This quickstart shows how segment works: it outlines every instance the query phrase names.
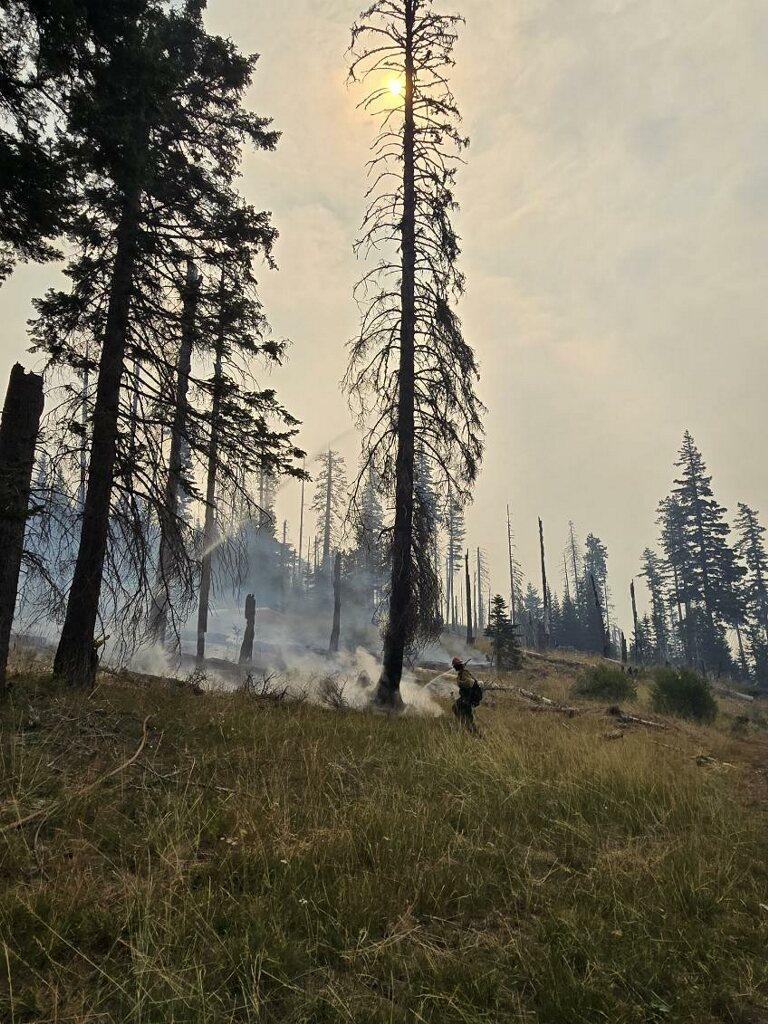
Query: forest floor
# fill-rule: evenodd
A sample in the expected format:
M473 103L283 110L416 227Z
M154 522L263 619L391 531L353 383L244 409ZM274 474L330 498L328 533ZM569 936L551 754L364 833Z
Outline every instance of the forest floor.
M500 681L574 705L576 715L542 709L515 692L491 693L478 713L482 739L458 731L451 716L395 718L236 694L210 693L105 676L92 696L56 692L46 676L27 666L0 712L0 1020L6 1024L218 1024L439 1022L443 1024L612 1024L660 1022L768 1024L768 730L757 706L724 702L716 725L705 728L649 714L643 689L632 711L667 727L618 726L603 704L576 701L570 691L577 668L529 658L524 669Z

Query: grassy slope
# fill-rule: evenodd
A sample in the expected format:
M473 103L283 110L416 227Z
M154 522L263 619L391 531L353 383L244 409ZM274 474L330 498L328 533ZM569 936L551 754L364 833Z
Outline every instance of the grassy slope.
M712 730L676 725L664 733L630 732L621 741L603 738L615 729L597 706L575 719L532 711L511 697L496 696L482 709L483 740L456 733L450 721L327 712L307 706L263 706L245 698L105 683L90 700L51 692L42 679L18 682L12 704L0 712L0 825L44 807L47 814L21 829L0 834L0 1020L150 1024L193 1022L516 1022L760 1022L768 993L768 842L761 766L768 763L764 738L731 739L725 722ZM539 663L514 680L555 696L566 694L569 672ZM80 797L73 794L134 753L149 714L149 743L137 763ZM711 753L735 767L698 767L697 753Z

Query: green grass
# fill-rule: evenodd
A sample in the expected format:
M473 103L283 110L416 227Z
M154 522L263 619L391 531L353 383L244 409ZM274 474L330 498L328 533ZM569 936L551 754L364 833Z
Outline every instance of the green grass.
M9 1022L176 1024L262 1022L383 1024L536 1022L558 1024L738 1021L743 1008L764 1006L768 992L768 845L764 804L748 806L742 769L704 770L692 758L708 735L628 733L619 743L603 739L608 725L596 712L573 719L537 714L510 700L481 710L482 741L454 730L452 721L323 711L309 706L259 704L243 698L104 684L90 701L29 682L18 685L11 705L0 711L0 826L39 808L47 813L22 829L0 834L0 1021ZM79 798L76 793L135 751L149 714L149 744L137 763ZM712 732L712 744L738 742Z

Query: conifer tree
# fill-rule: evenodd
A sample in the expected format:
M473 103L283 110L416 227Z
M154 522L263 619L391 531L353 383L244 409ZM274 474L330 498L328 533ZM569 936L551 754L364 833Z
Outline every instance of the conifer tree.
M651 599L651 616L653 647L653 660L661 664L666 663L670 657L669 602L663 564L657 553L649 548L645 548L642 558L642 574L645 579Z
M278 139L265 120L245 112L239 101L251 78L256 59L241 56L229 41L207 34L202 23L202 2L188 0L179 8L168 7L159 0L136 0L136 4L101 8L98 40L81 61L81 84L73 93L67 119L68 157L78 184L77 204L67 237L76 252L67 269L73 284L70 294L54 293L41 305L36 340L57 363L73 366L82 358L72 338L94 335L93 364L97 379L90 419L90 457L78 555L55 667L57 678L87 686L93 679L93 642L108 546L114 487L122 483L128 501L136 507L136 458L159 451L158 444L129 449L125 461L119 456L126 432L131 438L136 406L142 404L151 422L148 369L176 364L157 348L167 344L168 334L143 333L141 313L158 318L167 278L179 281L178 269L192 255L206 262L205 248L221 243L231 252L233 232L241 247L268 247L274 234L266 218L239 203L232 189L242 141L270 150ZM142 484L162 490L157 463ZM125 374L127 357L133 356L134 374Z
M362 306L361 332L353 345L346 384L368 426L364 448L384 487L395 490L391 582L382 671L375 701L389 708L401 707L400 683L410 627L414 620L414 489L416 453L423 452L440 487L450 482L461 496L475 480L482 449L480 406L473 391L477 370L472 349L465 343L452 301L462 293L464 281L458 268L459 244L449 216L457 204L453 192L456 165L467 143L458 130L459 113L448 83L459 18L438 13L432 0L376 0L353 27L350 78L374 83L362 106L379 118L381 127L369 166L372 182L358 250L383 255L378 265L364 276L357 293ZM402 98L394 100L386 75L402 89Z
M522 651L517 636L516 628L511 622L508 616L506 603L501 595L497 595L492 599L488 625L485 630L485 634L491 641L494 667L499 671L509 671L519 668L522 663Z
M689 598L697 603L699 629L697 638L700 656L705 666L718 672L726 671L731 661L723 629L723 623L732 623L738 619L738 590L744 571L739 565L728 541L730 529L725 519L726 510L716 501L704 461L690 433L686 431L676 465L682 474L675 482L673 496L683 517L682 542L686 549L687 562L690 569Z
M0 284L17 260L47 261L58 255L55 244L66 223L71 197L70 167L62 150L65 124L59 116L79 75L79 61L85 48L95 40L93 16L98 14L93 0L0 0Z
M768 642L768 554L766 550L764 538L767 529L760 524L757 512L744 503L739 503L735 528L738 535L735 550L746 569L744 585L748 610Z
M311 508L317 514L317 530L321 545L322 559L320 570L330 581L331 563L331 551L341 545L349 504L349 497L345 461L339 453L330 449L317 458L316 490Z
M464 545L466 537L464 506L453 491L449 489L447 501L447 506L444 517L446 536L446 582L447 602L449 613L446 619L455 630L457 624L456 617L457 606L456 595L456 580L462 570Z

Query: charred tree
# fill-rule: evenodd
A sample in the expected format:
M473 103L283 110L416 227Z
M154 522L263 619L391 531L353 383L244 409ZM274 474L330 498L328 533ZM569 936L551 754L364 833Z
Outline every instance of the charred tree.
M100 358L89 460L89 469L78 554L62 632L54 661L54 674L57 679L70 685L93 687L95 680L94 638L106 554L110 508L115 469L120 393L124 367L134 267L137 254L142 195L139 181L137 177L126 186L116 237L116 250L109 297L109 305Z
M0 568L0 699L4 696L6 689L6 672L10 640L17 595L36 446L43 407L43 378L39 375L26 372L18 362L12 369L0 423L0 549L3 553Z
M330 653L337 653L339 648L341 617L342 589L342 556L340 552L336 552L334 564L333 589L333 594L334 598L333 609L333 621L329 647Z
M466 605L466 642L468 646L474 646L473 623L472 592L472 585L470 577L469 562L469 552L467 551L465 555L465 583Z
M208 622L212 575L212 560L216 530L216 498L219 434L222 402L225 331L224 317L225 287L223 271L220 286L220 318L215 352L212 388L212 402L205 502L205 516L202 542L203 546L201 566L201 576L197 623L197 638L196 657L198 665L202 665L205 658L205 645Z
M542 613L542 633L544 646L548 646L550 639L550 598L546 572L546 563L543 521L539 518L540 557L541 561L542 593L542 600L543 604Z
M633 579L630 585L630 591L634 631L634 643L635 655L639 663L643 664L643 648L641 632L639 627L635 587Z
M246 625L240 651L239 660L239 665L248 665L252 663L253 657L253 650L255 634L255 618L256 604L254 594L250 594L246 597L245 608L245 617Z
M481 407L473 392L477 371L473 353L463 338L452 301L463 292L463 278L457 267L460 248L449 217L456 205L453 191L456 165L467 142L458 132L459 113L448 83L459 18L438 13L432 0L375 0L353 28L351 78L356 81L370 78L375 86L360 105L380 119L381 127L368 168L372 181L358 252L386 254L363 278L356 293L362 307L361 335L353 344L346 384L366 428L363 466L373 465L383 489L394 499L389 610L376 703L387 708L402 707L400 684L406 650L413 644L419 618L414 585L414 491L416 457L425 459L442 484L464 498L476 477L482 450ZM392 81L381 84L386 73Z
M595 609L599 619L600 626L602 637L602 652L604 657L609 657L610 653L610 643L605 623L603 609L597 584L594 574L590 573L590 580Z

